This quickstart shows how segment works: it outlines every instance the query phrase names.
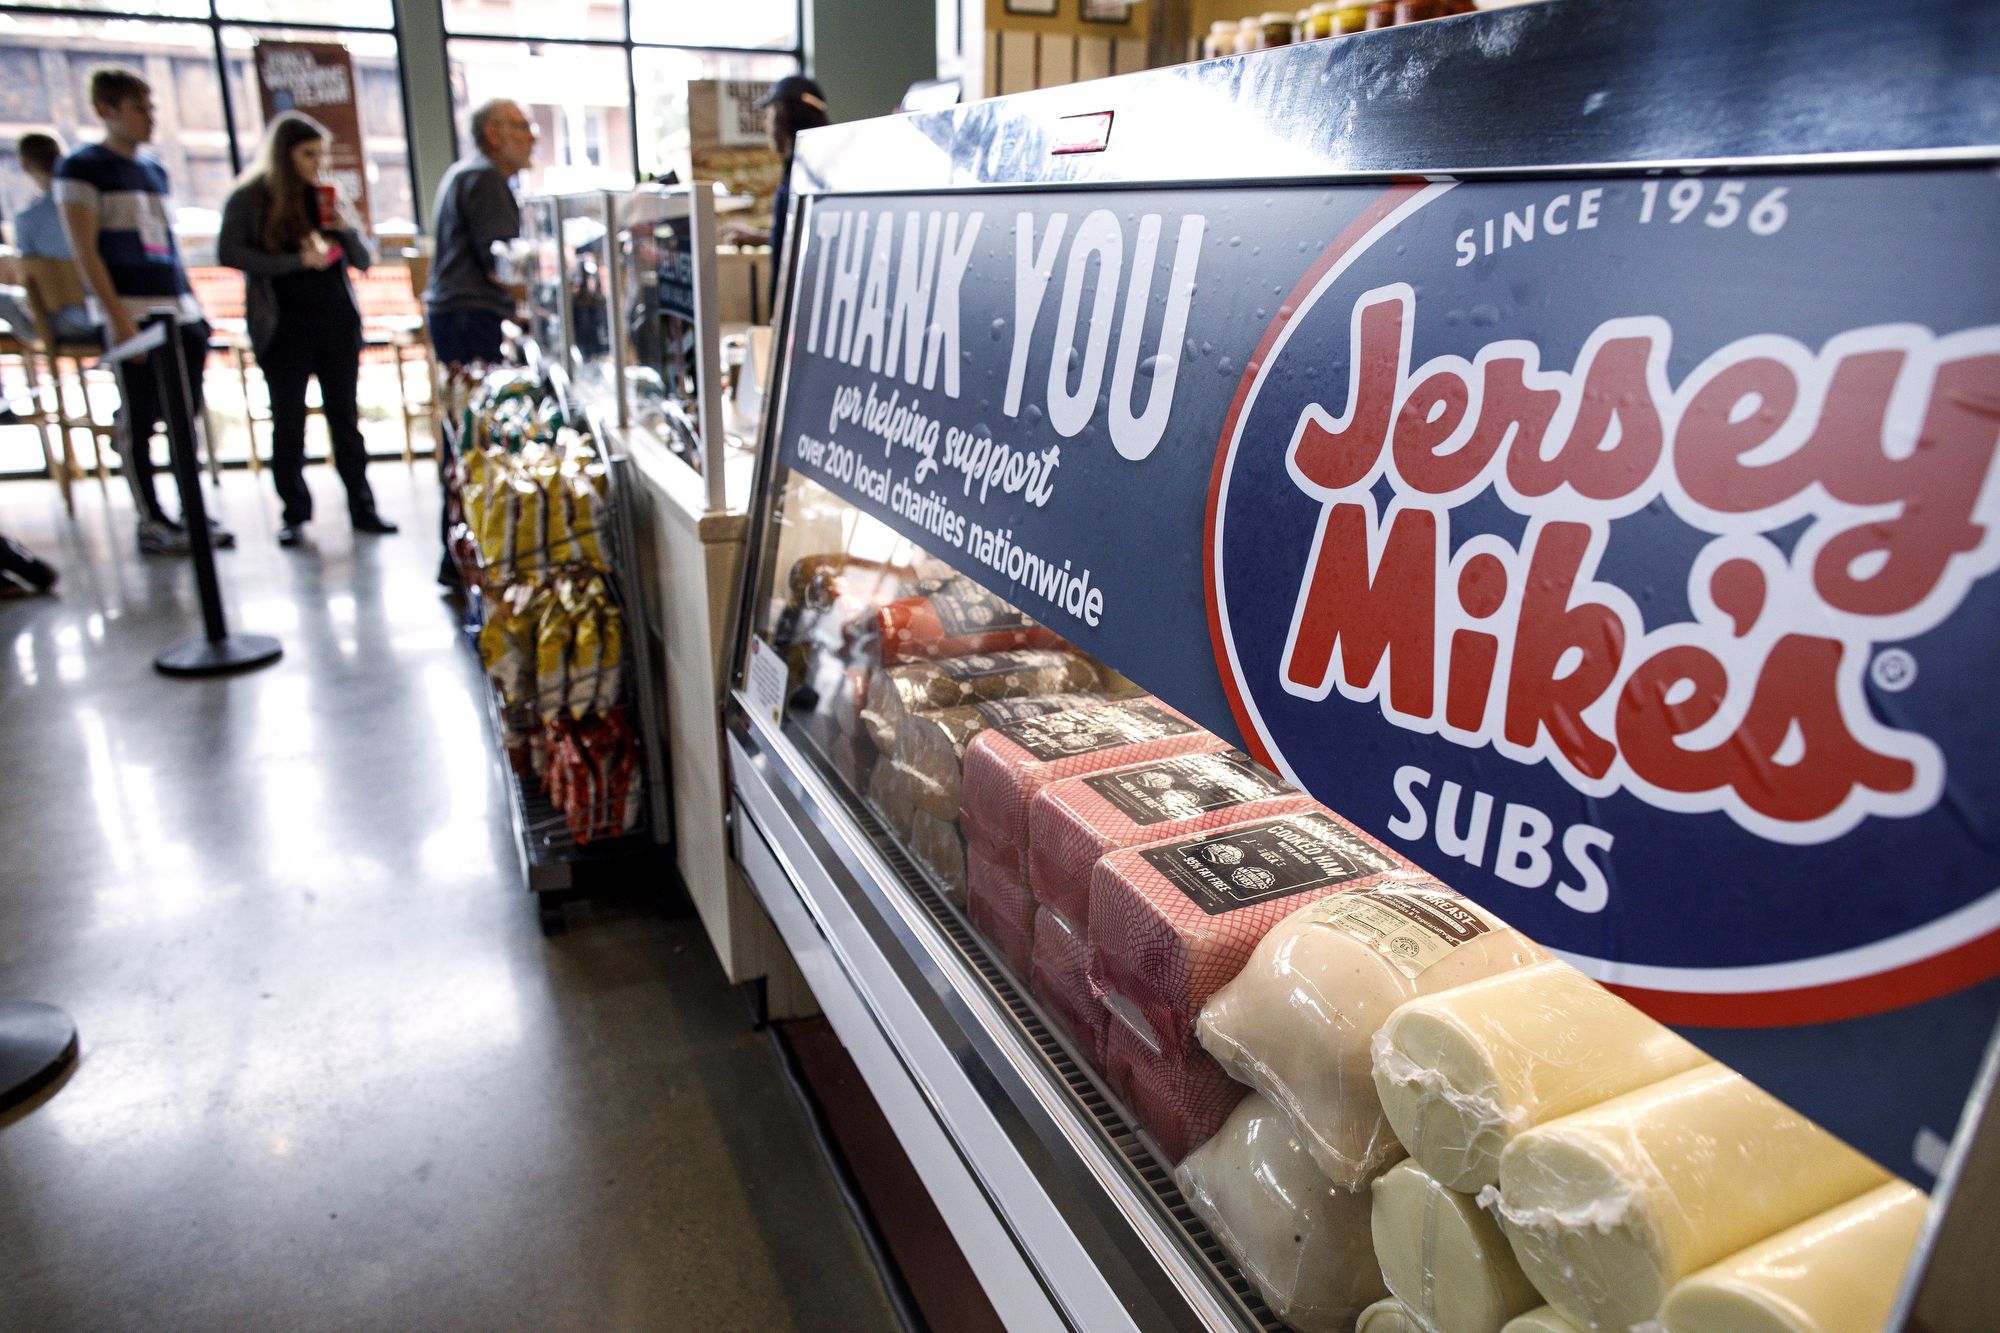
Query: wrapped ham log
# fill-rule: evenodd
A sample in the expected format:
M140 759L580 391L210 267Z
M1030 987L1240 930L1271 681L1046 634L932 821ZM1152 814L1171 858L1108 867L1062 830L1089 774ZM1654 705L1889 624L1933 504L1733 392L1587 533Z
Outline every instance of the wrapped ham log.
M915 594L882 605L874 618L879 637L881 663L888 666L929 659L1030 648L1060 647L1061 639L971 580L956 576L919 584Z
M1083 935L1062 918L1039 906L1034 915L1032 954L1029 971L1029 987L1070 1034L1083 1054L1094 1064L1101 1063L1102 1042L1107 1015L1102 994L1092 987L1088 978L1088 947Z
M1169 1161L1177 1161L1214 1135L1247 1091L1194 1043L1165 1041L1120 997L1105 993L1102 997L1107 1014L1103 1040L1102 1068L1108 1082Z
M1087 926L1091 873L1098 859L1109 852L1138 844L1184 837L1269 816L1319 808L1313 800L1233 749L1188 755L1051 783L1035 797L1029 809L1029 887L1039 901L1080 927Z
M957 820L962 806L962 776L964 755L973 738L989 727L1055 712L1069 711L1103 702L1091 694L1068 693L1020 698L993 699L961 707L911 714L900 721L891 753L912 785L913 800L940 819Z
M1192 1042L1195 1019L1210 996L1236 976L1266 933L1307 902L1342 890L1417 874L1402 858L1326 811L1313 810L1109 853L1098 862L1093 875L1088 928L1092 978L1106 991L1125 996L1167 1042Z
M1213 995L1200 1016L1200 1042L1238 1078L1263 1092L1291 1116L1302 1140L1327 1176L1340 1188L1357 1188L1404 1154L1384 1115L1372 1072L1371 1039L1397 1006L1407 999L1548 959L1546 954L1511 928L1439 883L1407 881L1378 883L1322 899L1292 914L1262 940L1240 975Z
M967 908L973 925L1017 975L1027 976L1033 945L1035 903L1017 877L1015 860L1011 856L999 857L990 843L969 829L966 838L967 883Z
M1147 697L1018 721L989 729L966 747L962 806L967 816L994 832L1018 856L1018 878L1027 881L1028 810L1036 794L1058 780L1185 754L1226 749L1224 743L1175 710L1153 698Z
M1024 649L1002 652L974 654L885 668L873 675L861 716L878 747L886 754L894 748L899 724L910 714L956 707L986 700L1094 691L1100 679L1095 665L1082 655L1064 649Z
M1387 1295L1369 1237L1369 1194L1337 1192L1320 1176L1281 1112L1254 1093L1243 1100L1217 1135L1187 1158L1175 1176L1189 1203L1281 1320L1300 1333L1347 1333L1364 1309Z

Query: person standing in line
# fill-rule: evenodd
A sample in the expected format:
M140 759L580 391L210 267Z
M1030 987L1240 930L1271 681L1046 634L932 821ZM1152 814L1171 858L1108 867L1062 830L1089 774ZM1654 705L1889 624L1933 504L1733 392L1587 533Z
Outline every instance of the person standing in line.
M361 313L347 270L367 270L373 258L362 235L326 204L332 192L318 185L329 135L322 125L301 113L285 111L270 123L256 165L243 176L225 204L218 243L218 261L246 274L246 320L254 354L264 372L270 394L273 426L272 473L283 510L277 539L282 546L298 546L314 508L304 472L308 382L318 377L335 467L346 490L351 523L356 532L386 534L398 529L378 514L366 474L367 450L359 424L358 377L363 338Z
M516 102L494 99L473 110L469 127L476 150L451 165L438 186L432 232L434 248L430 277L424 296L432 343L439 362L448 365L500 361L503 321L515 313L518 291L502 282L496 272L493 245L520 236L520 213L510 180L533 161L536 131Z
M771 144L783 163L772 201L772 218L768 229L737 225L726 226L723 240L737 244L769 244L772 254L770 290L773 315L781 282L780 275L790 204L790 181L798 133L830 124L829 106L821 85L805 74L791 74L776 80L755 105L765 110Z
M23 170L37 189L37 197L17 213L13 221L14 246L23 257L68 260L72 257L53 190L54 177L64 149L59 139L50 133L37 131L22 135L17 143L17 155ZM52 332L58 341L66 343L97 340L99 332L84 305L78 304L51 312ZM33 328L24 311L7 313L8 321L26 329Z
M169 211L169 178L164 168L147 147L155 128L152 90L146 80L131 69L104 66L91 73L89 94L93 110L105 127L105 139L65 157L56 169L55 194L69 247L103 323L109 346L138 337L140 322L161 313L177 316L193 419L200 421L209 329L180 260ZM121 400L115 425L125 475L135 497L138 549L147 554L183 554L189 549L185 528L162 510L155 487L150 441L164 413L153 363L159 351L116 367ZM212 535L217 546L234 545L233 535L218 527Z

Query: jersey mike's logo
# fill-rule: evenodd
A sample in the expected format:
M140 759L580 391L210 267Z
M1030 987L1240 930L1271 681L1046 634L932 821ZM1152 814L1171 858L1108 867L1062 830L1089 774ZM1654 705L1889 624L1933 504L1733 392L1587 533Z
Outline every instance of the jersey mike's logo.
M1926 175L1935 208L1913 214L1910 178L1856 174L1734 180L1404 185L1388 191L1343 232L1284 300L1238 382L1214 463L1207 549L1210 620L1218 668L1246 742L1262 759L1601 979L1685 1001L1653 1008L1684 1022L1799 1022L1907 1004L2000 973L1999 720L1983 685L2000 642L2000 325L2000 286L1963 265L1994 242L1991 173ZM1699 998L1774 996L1763 1010ZM1899 268L1856 262L1905 245ZM1830 891L1859 873L1880 892Z
M1718 810L1774 841L1824 841L1869 815L1911 815L1935 804L1945 775L1935 743L1876 722L1862 690L1876 642L1910 638L1940 623L1999 558L1989 480L2000 433L2000 327L1940 337L1910 324L1848 330L1815 349L1778 335L1752 334L1713 352L1676 383L1666 372L1675 330L1651 315L1613 317L1592 330L1573 366L1545 366L1535 343L1510 339L1410 366L1417 294L1401 282L1365 292L1353 302L1347 383L1299 413L1286 453L1291 480L1322 507L1282 656L1282 687L1303 698L1373 701L1397 724L1551 765L1579 790L1598 796L1623 788L1667 810ZM1632 597L1597 575L1611 525L1658 503L1709 538L1685 576L1692 621L1648 627ZM1453 508L1487 490L1528 523L1518 543L1485 533L1454 542ZM1795 523L1805 527L1788 553L1767 534Z

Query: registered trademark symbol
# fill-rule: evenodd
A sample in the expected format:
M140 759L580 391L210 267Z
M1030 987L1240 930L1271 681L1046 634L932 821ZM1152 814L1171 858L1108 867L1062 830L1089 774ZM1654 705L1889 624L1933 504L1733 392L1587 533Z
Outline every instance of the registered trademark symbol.
M1898 648L1890 648L1878 653L1871 663L1870 674L1873 683L1882 690L1893 693L1907 690L1917 678L1917 662L1908 651Z

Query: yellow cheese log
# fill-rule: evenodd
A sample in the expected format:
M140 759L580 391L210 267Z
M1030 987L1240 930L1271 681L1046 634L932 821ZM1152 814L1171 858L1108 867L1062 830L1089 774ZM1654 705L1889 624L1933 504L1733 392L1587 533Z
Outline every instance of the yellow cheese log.
M1565 963L1550 961L1409 1001L1392 1013L1373 1042L1374 1081L1389 1123L1406 1149L1439 1183L1471 1193L1498 1181L1500 1153L1516 1134L1539 1123L1594 1105L1706 1063L1701 1051Z
M1362 1312L1355 1326L1355 1333L1426 1333L1425 1329L1401 1303L1392 1297L1370 1306Z
M1493 1204L1527 1276L1558 1311L1586 1329L1625 1329L1656 1314L1673 1284L1692 1272L1890 1180L1880 1168L1722 1065L1709 1064L1581 1112L1547 1122L1517 1136L1502 1155L1499 1189L1481 1192L1481 1202Z
M1277 1316L1298 1333L1347 1333L1363 1309L1386 1295L1369 1233L1370 1194L1338 1191L1320 1173L1283 1114L1267 1098L1254 1094L1246 1097L1210 1141L1188 1154L1176 1172L1176 1181L1191 1207L1234 1259Z
M1658 1318L1667 1333L1875 1333L1885 1326L1909 1256L1928 1212L1929 1197L1906 1184L1895 1181L1752 1246L1682 1281L1669 1293Z
M1413 1161L1405 1161L1378 1178L1372 1185L1371 1227L1375 1252L1389 1290L1414 1316L1417 1326L1431 1333L1496 1333L1510 1317L1541 1304L1543 1300L1524 1275L1496 1221L1469 1195L1446 1189Z
M1583 1333L1580 1329L1551 1307L1544 1305L1516 1317L1503 1327L1502 1333Z

